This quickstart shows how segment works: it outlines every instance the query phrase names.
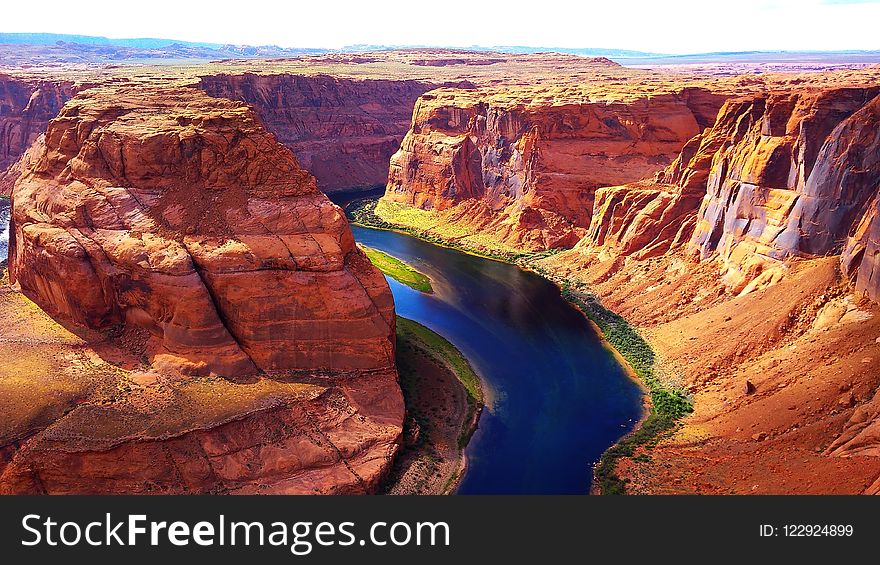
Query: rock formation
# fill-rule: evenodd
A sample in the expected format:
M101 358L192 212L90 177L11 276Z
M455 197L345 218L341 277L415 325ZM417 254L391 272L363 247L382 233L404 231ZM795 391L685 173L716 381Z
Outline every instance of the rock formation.
M0 74L0 196L9 194L18 174L18 169L7 171L45 129L50 119L54 117L64 103L74 94L76 87L67 81L31 80Z
M507 246L535 250L573 246L588 231L596 188L637 180L650 175L670 162L688 140L712 123L724 97L699 88L685 88L671 93L614 101L593 101L589 94L572 89L546 93L527 88L514 91L486 89L474 90L443 89L430 92L420 97L413 115L413 126L392 160L385 200L440 212L449 211L443 218L496 239Z
M5 461L0 488L14 492L142 492L146 491L323 492L372 490L390 462L401 430L403 407L394 364L394 301L383 277L357 248L342 211L317 190L314 180L242 103L209 97L197 89L138 86L90 88L68 102L30 153L32 160L14 187L10 247L10 276L28 297L75 332L90 336L85 342L102 356L104 370L82 378L101 381L109 370L123 382L152 385L108 402L101 386L86 387L76 408L38 425L32 413L4 428ZM37 420L53 415L53 400L49 400ZM36 426L41 431L33 437L12 432ZM80 472L102 477L100 483L82 478Z
M704 258L718 251L727 268L729 281L736 287L756 279L766 267L792 256L809 257L840 253L843 242L857 217L880 186L877 154L880 149L877 112L880 107L879 88L830 90L814 94L779 95L753 101L738 111L739 130L730 136L727 147L714 156L706 196L700 210L692 243Z
M842 88L797 89L728 100L713 125L687 143L677 159L653 179L598 189L590 232L573 250L541 262L544 269L585 285L609 307L643 329L660 358L654 369L694 395L695 411L682 428L651 451L652 463L624 460L617 469L636 492L771 493L880 492L877 431L880 310L862 296L877 300L880 178L880 88L872 86ZM743 381L753 386L743 395ZM833 485L822 477L835 476Z
M261 74L246 73L238 75L221 74L201 77L200 87L210 95L246 102L257 112L266 128L293 151L304 168L316 177L319 189L326 192L383 186L387 179L389 158L397 149L410 124L413 106L418 96L435 87L430 83L412 80L356 80L325 76L301 76L285 74Z
M880 88L849 88L807 92L782 93L727 101L713 126L689 141L675 162L653 180L599 190L590 233L578 246L583 252L644 258L660 255L686 243L703 258L720 257L726 282L736 292L779 279L786 257L811 257L840 254L845 239L880 186L877 154L880 149L877 122ZM858 270L858 251L851 252L849 271Z
M841 257L842 267L845 274L854 280L855 288L858 292L863 292L876 302L880 302L880 190L877 195L869 205L861 219L848 239L847 244Z

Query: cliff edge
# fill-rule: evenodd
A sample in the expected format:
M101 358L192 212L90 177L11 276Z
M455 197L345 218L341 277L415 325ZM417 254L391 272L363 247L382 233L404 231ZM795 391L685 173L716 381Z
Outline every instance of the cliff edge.
M0 397L10 402L9 418L3 423L0 489L6 492L368 492L374 489L396 452L404 410L394 364L394 308L387 282L356 247L343 213L316 189L315 181L242 103L209 97L195 88L119 87L89 88L67 103L33 147L13 191L9 276L22 292L5 291L5 299L19 306L4 309L4 316L26 316L47 339L23 337L4 350ZM11 402L30 374L42 394L22 403ZM32 370L44 363L57 364L56 371ZM27 306L26 296L54 318ZM80 363L58 363L61 357L81 358Z

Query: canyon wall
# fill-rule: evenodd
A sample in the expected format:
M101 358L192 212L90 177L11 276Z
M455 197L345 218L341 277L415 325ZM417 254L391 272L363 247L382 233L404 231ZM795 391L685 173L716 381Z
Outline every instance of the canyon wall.
M454 223L509 246L531 250L572 247L587 232L591 219L596 188L638 180L668 165L687 141L711 124L725 97L701 88L682 88L678 91L619 101L592 101L589 95L568 90L535 92L521 88L514 91L440 89L423 95L416 104L411 127L392 161L384 200L442 213L445 224Z
M727 101L713 126L690 141L675 162L652 180L598 190L594 219L587 237L577 247L588 254L632 256L637 259L660 255L682 245L697 252L702 260L719 258L725 282L736 292L778 280L785 269L784 260L790 257L813 257L840 254L847 238L877 193L880 175L877 115L880 105L879 88L850 88L806 92L780 93ZM847 270L861 278L870 278L870 273L860 274L861 251L850 251ZM867 218L864 233L870 232Z
M77 88L69 81L48 81L24 79L0 74L0 196L8 195L18 175L17 168L7 171L9 167L14 165L25 151L45 129L48 123L58 112L62 106L75 92Z
M738 83L730 90L682 89L642 98L603 99L601 95L572 100L572 91L520 86L505 91L440 89L424 94L416 104L412 127L392 161L386 193L374 210L379 219L481 251L517 253L560 247L573 249L528 260L533 267L565 283L571 291L592 294L639 329L656 354L654 375L666 384L684 389L694 400L694 413L650 450L636 449L637 458L623 458L614 470L634 493L880 493L877 432L880 401L880 308L877 304L880 261L880 91L875 73L861 77L829 74Z
M851 88L797 89L728 100L715 124L687 143L677 160L650 180L598 189L590 231L574 249L540 262L542 268L601 298L602 303L638 326L657 354L654 371L662 380L685 388L694 399L695 413L650 451L650 460L622 459L616 471L631 491L658 493L880 493L877 433L880 377L880 309L877 302L878 203L880 189L880 87L868 86Z
M869 205L861 219L849 238L841 257L842 268L845 275L854 280L856 290L864 293L876 302L880 302L880 192Z
M387 182L389 158L397 149L410 124L413 105L418 97L436 85L414 80L355 80L328 76L266 75L245 73L236 75L221 74L201 77L200 86L208 95L246 102L253 107L268 130L293 151L304 168L316 177L319 188L325 192L353 189L375 188Z
M69 101L29 152L28 164L13 189L9 268L11 282L46 312L85 340L100 359L95 361L144 398L123 397L100 402L90 388L73 411L61 412L35 436L17 434L15 417L2 430L7 450L0 488L16 492L200 491L341 492L373 490L390 463L401 431L403 407L395 369L394 301L385 279L356 246L343 212L318 191L314 179L243 103L209 97L196 88L136 86L94 87ZM71 474L80 470L105 478L100 484ZM45 415L29 413L18 426L23 430ZM53 383L40 382L50 393L42 402L52 404Z

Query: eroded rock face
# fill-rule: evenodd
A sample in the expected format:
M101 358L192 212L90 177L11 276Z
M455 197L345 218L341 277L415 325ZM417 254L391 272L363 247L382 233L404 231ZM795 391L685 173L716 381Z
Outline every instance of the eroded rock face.
M62 328L4 283L0 319L5 339L0 372L0 493L359 493L375 491L397 451L404 411L394 363L394 302L384 277L357 248L342 212L317 190L314 180L241 102L212 98L194 88L138 87L93 88L69 101L33 148L13 192L10 275L23 292L68 329Z
M687 142L681 152L671 164L653 178L625 185L600 188L597 192L589 231L576 247L581 252L605 257L630 256L640 260L661 256L690 241L696 222L696 213L704 197L714 154L727 142L730 131L735 125L729 113L723 108L717 122Z
M375 492L397 452L403 409L394 374L389 372L309 384L263 381L254 385L194 382L140 386L122 376L117 383L131 389L123 398L79 398L69 411L27 437L11 438L3 432L0 450L0 494L171 494L194 493L229 494L361 494ZM93 373L81 369L75 380L86 390L96 385Z
M842 185L849 191L874 192L875 196L865 207L857 224L851 230L841 257L842 268L845 275L852 279L856 290L864 293L876 302L880 302L880 148L880 96L853 117L842 130L840 136L843 143L848 142L852 144L851 152L857 152L849 164L849 168L835 171ZM826 166L833 169L833 161Z
M731 133L728 144L714 155L705 197L701 206L692 243L704 258L718 252L728 269L728 281L735 287L741 287L760 276L762 271L791 256L818 256L840 253L844 240L868 201L874 197L878 187L880 139L877 117L879 88L851 88L809 93L773 95L729 108L736 113L737 130Z
M728 101L720 111L716 124L691 140L668 168L651 180L598 190L593 225L577 248L601 256L631 256L638 259L658 256L680 247L694 249L703 260L719 257L727 284L737 293L777 279L784 270L783 260L790 257L812 257L839 254L848 235L864 215L863 226L854 237L845 262L847 270L857 276L870 229L871 208L869 204L880 186L880 129L877 118L880 101L878 88L849 88L807 92L781 93ZM861 278L870 279L870 257Z
M13 196L13 226L10 250L11 275L28 295L50 313L96 329L131 324L150 332L149 352L153 362L165 362L191 370L231 376L274 370L349 370L393 367L393 301L383 277L356 248L343 213L315 188L314 178L300 168L292 154L260 126L252 112L243 104L211 98L195 90L155 91L146 100L134 89L94 89L71 101L49 126L38 158L17 182Z
M385 199L435 211L455 210L453 222L490 235L505 244L528 249L571 247L588 231L596 188L637 180L656 172L676 156L684 143L710 124L724 98L698 88L687 88L675 93L615 102L592 102L589 96L563 91L556 94L534 93L522 88L514 91L440 89L423 95L416 104L412 127L392 159Z
M23 79L0 74L0 195L8 195L19 173L17 168L7 171L9 167L14 165L25 151L45 129L48 123L58 112L62 106L75 92L76 88L72 83L64 81L55 82Z
M389 158L397 149L410 124L413 106L417 97L435 86L431 83L413 80L356 80L324 76L264 75L247 73L238 75L214 75L200 78L200 87L212 96L244 101L253 107L266 127L294 152L302 166L316 177L318 186L324 192L378 187L386 184Z
M650 464L624 459L615 470L633 492L770 493L878 493L878 413L878 307L861 295L878 300L878 254L880 242L880 88L868 87L808 89L729 99L714 125L687 143L678 158L654 179L598 189L590 232L574 249L541 261L541 267L586 288L610 308L641 328L660 360L654 365L693 395L695 411L679 430L652 448Z
M857 291L864 293L876 302L880 302L880 191L873 201L869 203L864 214L848 239L841 257L841 264L844 274L852 280Z

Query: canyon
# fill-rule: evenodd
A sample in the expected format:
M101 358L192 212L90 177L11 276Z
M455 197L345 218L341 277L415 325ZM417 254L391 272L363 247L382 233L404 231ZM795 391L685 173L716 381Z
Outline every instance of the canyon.
M417 97L438 85L412 80L353 80L328 76L262 75L246 73L238 75L217 75L201 77L200 87L211 96L244 101L256 110L264 125L276 135L281 142L292 149L301 164L317 179L318 187L325 192L374 188L386 184L389 158L399 146L402 138L409 127L412 108Z
M194 88L164 89L142 85L94 87L71 98L28 152L13 192L8 281L21 291L6 290L4 316L20 316L37 330L19 340L5 331L3 397L5 419L0 491L21 493L182 492L293 493L374 491L392 462L402 430L403 405L394 362L395 325L392 295L383 277L356 246L343 213L318 190L314 180L241 103L210 97ZM42 309L21 307L28 298Z
M0 74L0 196L8 195L19 173L18 162L20 157L45 130L50 120L55 117L62 106L74 93L76 89L71 81L46 80L22 78L10 75Z
M655 447L642 448L617 463L615 471L630 491L652 493L877 493L880 476L876 437L878 344L876 271L877 197L880 185L877 72L872 69L861 75L825 73L818 77L765 77L751 94L718 82L713 93L697 91L698 100L711 100L702 116L718 112L704 128L693 112L676 122L687 125L667 147L680 146L670 158L659 141L675 129L658 125L678 115L668 108L652 120L608 119L612 103L584 101L573 109L564 99L535 108L533 94L504 104L496 91L432 92L422 97L414 113L413 128L392 161L386 193L374 210L380 221L485 253L515 258L564 284L597 296L604 305L636 325L656 353L655 370L666 384L690 394L695 412ZM601 136L606 125L626 148L616 150ZM629 167L596 166L596 154L610 163L623 160ZM619 125L633 121L646 126L636 135ZM647 147L658 150L653 161L640 159ZM576 124L577 141L559 124ZM679 93L674 99L682 110L688 107ZM561 136L577 150L553 141ZM572 176L579 164L587 175ZM540 252L531 261L522 251ZM565 108L564 119L550 119ZM576 121L588 111L592 119Z
M647 98L592 102L591 93L576 86L556 93L532 88L467 90L441 89L422 96L413 114L413 126L398 152L392 157L385 201L402 203L442 214L444 224L466 226L484 234L488 233L509 248L536 250L572 246L587 233L595 189L647 176L672 160L684 143L710 124L725 97L699 87L656 92Z
M606 305L640 326L656 349L669 378L693 393L695 412L680 429L651 452L652 462L646 465L627 460L621 473L632 480L633 489L651 492L766 493L878 492L875 425L878 357L876 292L869 248L880 178L877 115L880 102L877 85L777 93L729 101L719 113L716 124L689 143L675 163L651 180L601 190L590 234L573 249L548 261L595 291Z
M100 476L103 492L374 492L396 452L405 415L394 366L394 306L386 282L357 249L344 215L320 193L386 185L374 214L387 224L473 251L523 259L529 267L591 295L633 324L653 348L657 375L692 398L695 412L653 446L617 461L614 471L633 493L879 493L880 337L880 67L739 74L713 68L700 72L624 68L606 59L553 54L516 55L427 49L326 55L266 61L230 60L186 66L7 68L0 77L0 194L13 193L9 272L2 289L3 367L0 404L11 417L0 432L0 488L5 492L82 492L96 488L81 477Z

